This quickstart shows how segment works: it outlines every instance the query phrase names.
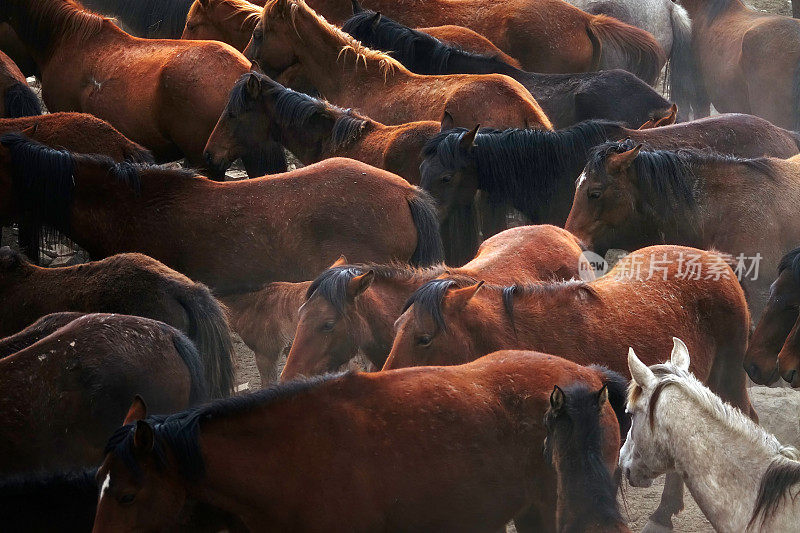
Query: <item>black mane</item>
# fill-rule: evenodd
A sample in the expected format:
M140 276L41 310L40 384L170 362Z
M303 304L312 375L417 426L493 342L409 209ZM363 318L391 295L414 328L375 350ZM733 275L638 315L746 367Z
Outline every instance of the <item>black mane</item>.
M778 272L779 276L784 270L790 269L796 283L800 284L800 247L798 247L785 254L781 259L778 266Z
M469 52L445 43L430 35L403 25L389 18L370 10L361 10L353 15L342 27L343 31L349 34L370 48L387 52L414 73L430 75L454 73L452 63L457 60L481 65L480 71L493 72L498 69L504 71L512 68L497 57Z
M206 420L230 417L245 413L257 408L284 401L311 390L327 382L349 375L349 373L339 373L319 376L277 384L253 393L216 400L201 406L167 416L159 415L147 417L146 421L152 428L155 436L153 451L157 466L162 469L166 466L167 450L173 453L178 464L178 469L182 476L189 480L197 480L205 474L205 465L199 443L201 424ZM129 424L116 430L109 440L105 448L105 454L112 453L124 461L127 467L136 475L141 474L141 468L133 447L135 424Z
M181 37L186 22L187 16L193 0L82 0L82 4L88 8L103 14L116 18L127 31L139 37L177 39Z
M400 279L405 280L416 279L425 280L443 273L445 269L445 265L437 265L426 268L415 268L407 265L393 264L360 264L356 265L347 265L330 268L317 277L308 288L305 296L308 300L314 293L323 298L333 306L342 315L347 301L347 288L350 281L355 277L363 274L368 271L372 270L378 279Z
M580 173L592 148L608 140L609 136L622 129L621 124L593 119L559 131L519 129L496 130L487 128L481 129L476 137L472 150L468 154L460 146L460 142L467 129L457 128L439 134L427 142L422 153L424 159L435 155L445 167L452 168L473 167L478 174L479 188L486 191L494 198L506 200L533 218L541 205L548 205L559 186L572 185L573 181ZM421 187L429 189L430 185L423 180Z

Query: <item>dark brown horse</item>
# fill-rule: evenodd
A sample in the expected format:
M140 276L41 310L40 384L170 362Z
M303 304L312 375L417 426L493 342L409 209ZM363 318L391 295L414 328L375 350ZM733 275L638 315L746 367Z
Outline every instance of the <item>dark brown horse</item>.
M794 387L800 386L800 377L797 372L800 368L800 292L800 248L795 248L784 256L779 262L777 279L771 284L763 313L751 338L745 358L745 368L753 381L760 384L770 385L781 377Z
M345 110L300 92L285 88L265 75L252 72L244 75L233 88L229 101L207 143L204 155L208 166L222 173L238 158L254 153L269 153L275 143L282 145L306 165L331 157L348 157L397 174L413 184L419 184L420 153L425 143L439 132L440 124L434 121L424 121L392 126L382 124L349 109ZM263 166L246 166L250 177L262 175L267 169Z
M367 0L360 2L368 8L382 13L411 27L453 24L469 28L486 37L501 49L521 62L527 71L551 73L570 73L617 68L628 70L647 82L654 83L666 59L664 52L651 34L603 15L591 15L560 0L431 0ZM341 24L351 16L350 4L337 0L311 0L311 7L335 23Z
M51 111L85 111L107 120L126 136L152 150L158 160L165 161L186 157L191 165L201 166L205 143L227 99L227 93L239 76L250 69L250 63L236 50L222 43L140 39L123 32L110 20L86 11L73 0L1 0L0 5L0 20L10 23L32 54L41 72L43 99Z
M42 268L29 263L19 254L6 247L0 249L0 298L6 303L0 310L0 336L6 336L22 329L40 317L60 311L67 311L115 313L140 316L164 322L185 333L195 344L202 359L205 378L213 397L227 396L233 389L232 345L225 312L206 287L146 256L138 254L120 254L103 260L70 267L54 268Z
M782 256L796 245L800 225L796 216L796 202L800 200L800 161L765 158L745 159L700 151L686 150L675 152L644 149L630 141L600 145L590 158L574 195L574 203L565 227L584 242L588 248L602 255L611 248L630 250L653 244L677 244L721 251L730 255L735 270L747 293L749 306L755 321L760 317L769 293L770 277L758 273L775 271Z
M746 157L759 157L765 154L783 159L798 153L798 137L795 133L779 128L760 118L747 115L730 114L659 128L633 130L616 123L590 121L554 132L517 130L468 132L463 129L449 130L450 125L444 125L442 133L431 140L425 147L421 169L421 185L433 195L439 205L444 235L451 235L450 246L466 255L474 252L474 245L468 238L476 232L476 220L471 207L475 193L479 190L486 194L493 205L513 205L535 223L564 224L570 211L575 193L575 183L595 147L609 140L630 139L654 148L665 149L695 148ZM620 242L618 247L629 251L641 246ZM584 233L576 234L581 239L591 237Z
M38 98L28 85L25 77L16 64L0 49L0 117L14 118L41 114L42 110Z
M475 258L460 268L450 268L440 265L425 269L414 269L399 265L355 265L337 264L321 274L308 288L299 315L299 320L286 364L281 375L281 381L304 375L309 376L337 369L361 352L378 370L382 367L391 348L394 335L394 323L400 315L405 301L422 284L443 275L468 279L473 283L485 279L495 283L526 283L542 280L562 280L576 278L581 274L582 249L575 237L562 229L552 226L521 226L500 233L483 242Z
M184 171L116 163L106 158L53 150L16 135L6 134L0 140L0 223L24 217L34 226L48 225L64 233L97 259L125 251L138 251L152 257L223 294L255 290L274 280L300 281L312 278L343 253L364 261L409 261L422 265L437 263L443 258L434 205L428 195L397 176L353 160L335 158L282 175L220 184Z
M13 28L8 23L0 22L0 48L17 66L25 76L32 76L36 75L38 70L34 61L30 54L26 49L24 44L20 40Z
M544 424L547 429L545 444L545 454L555 470L558 490L557 517L558 531L568 533L596 532L601 533L631 533L620 512L617 500L617 484L614 480L615 464L610 471L604 461L603 448L606 433L619 428L603 427L603 408L608 403L611 396L616 396L616 402L611 402L612 406L625 403L627 379L619 376L605 385L599 391L591 389L583 383L564 383L555 385L550 397L550 407L545 415Z
M304 78L324 97L337 105L355 108L374 119L388 125L425 120L440 120L446 110L451 114L458 125L466 126L479 122L494 127L551 128L549 119L525 88L510 78L498 75L466 75L421 76L412 73L388 55L369 49L318 15L302 0L271 0L265 6L260 20L245 53L257 66L273 77L288 70L298 69Z
M692 44L696 70L698 91L693 105L697 116L707 116L711 103L719 112L740 112L758 115L780 126L794 130L800 130L800 38L800 21L787 17L765 13L748 7L740 0L678 0L688 11L692 21Z
M600 363L617 372L628 374L625 356L629 347L647 356L652 363L665 360L673 335L680 335L691 348L694 374L727 401L756 418L747 394L745 373L742 367L750 326L749 313L743 292L732 270L717 253L675 246L660 246L642 249L621 260L609 273L593 282L568 282L505 287L463 284L447 279L432 281L420 287L408 301L404 312L397 322L397 334L383 370L416 365L459 364L498 349L532 349L556 353L579 363ZM671 528L671 517L682 508L682 482L680 477L669 476L659 507L650 519ZM687 261L694 259L704 277L697 279L685 272Z
M635 128L650 120L659 120L669 113L670 104L651 87L631 73L623 70L606 70L598 72L571 74L545 74L526 72L517 68L495 54L475 53L466 48L445 43L423 31L409 28L377 13L354 6L355 14L341 27L366 46L389 53L413 73L432 75L464 73L475 74L504 74L518 81L534 96L556 128L564 128L587 119L604 119L622 122L629 127Z
M38 341L0 360L0 434L0 472L8 473L44 469L74 468L94 464L101 455L103 442L125 415L126 406L135 394L146 394L156 411L166 413L175 412L207 399L208 393L203 377L202 364L193 344L177 330L163 323L148 319L123 315L93 314L77 318Z
M126 424L109 441L106 458L96 477L102 486L94 532L170 528L186 497L191 497L240 516L251 530L310 531L498 531L513 518L520 533L555 531L555 479L544 461L541 446L545 436L543 418L553 384L579 381L598 391L609 378L603 369L583 367L553 356L527 352L501 352L460 367L411 369L371 374L345 374L288 383L249 395L219 401L174 416L146 418L141 405L134 404ZM618 453L619 437L615 412L609 404L603 405L603 465L612 470ZM358 468L353 468L353 453L360 458ZM309 491L309 487L325 487L325 491Z

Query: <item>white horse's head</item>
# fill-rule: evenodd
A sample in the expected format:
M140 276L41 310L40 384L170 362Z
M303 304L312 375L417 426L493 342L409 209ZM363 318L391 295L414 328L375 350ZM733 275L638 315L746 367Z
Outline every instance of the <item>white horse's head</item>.
M648 487L656 477L673 469L671 454L667 452L668 439L666 435L659 434L658 427L651 418L655 413L650 407L650 401L660 381L659 376L639 359L631 347L628 356L628 364L632 379L629 388L627 410L632 418L632 423L625 443L620 452L620 466L631 484L636 487ZM663 374L664 370L671 371L688 372L690 359L687 347L680 339L673 337L674 344L670 360L666 365L659 365L659 374Z

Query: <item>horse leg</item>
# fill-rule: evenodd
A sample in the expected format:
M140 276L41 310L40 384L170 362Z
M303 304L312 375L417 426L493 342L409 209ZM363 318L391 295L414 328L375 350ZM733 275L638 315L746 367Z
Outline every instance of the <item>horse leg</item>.
M650 517L641 533L661 533L673 530L672 517L676 515L684 508L683 497L683 481L680 475L676 473L668 473L666 476L664 490L658 507Z
M554 512L556 503L552 501L553 516L544 516L540 508L541 506L533 505L514 518L514 525L518 533L534 533L555 532L555 519Z

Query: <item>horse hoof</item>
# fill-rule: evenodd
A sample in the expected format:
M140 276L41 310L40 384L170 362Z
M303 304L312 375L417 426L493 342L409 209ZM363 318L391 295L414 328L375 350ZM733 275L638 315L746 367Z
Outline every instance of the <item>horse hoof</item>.
M641 533L673 533L673 527L668 527L653 521L649 519Z

